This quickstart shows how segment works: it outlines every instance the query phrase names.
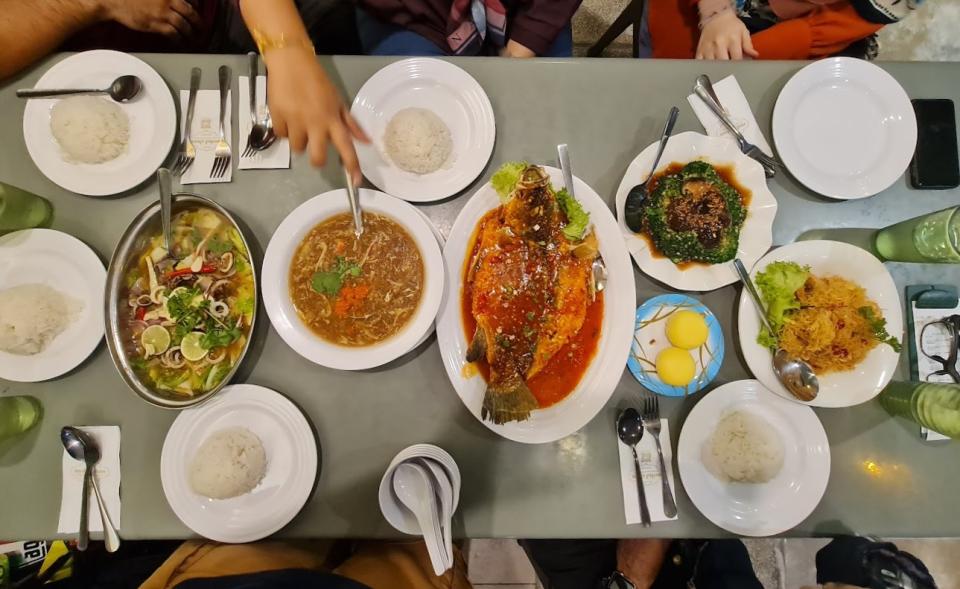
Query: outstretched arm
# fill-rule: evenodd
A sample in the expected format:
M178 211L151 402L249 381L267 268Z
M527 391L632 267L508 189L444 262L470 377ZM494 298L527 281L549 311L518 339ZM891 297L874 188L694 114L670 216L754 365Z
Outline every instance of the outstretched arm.
M4 47L0 54L0 80L8 77L59 48L69 37L83 29L99 22L113 20L133 30L157 33L172 37L189 36L201 20L189 0L0 0L0 34Z
M289 137L291 147L299 152L309 148L310 160L316 166L323 166L326 162L328 142L332 142L339 153L344 167L357 184L361 181L361 173L352 140L369 141L350 113L339 94L318 62L304 24L292 0L241 0L241 9L246 25L257 42L270 74L268 78L268 102L277 135Z

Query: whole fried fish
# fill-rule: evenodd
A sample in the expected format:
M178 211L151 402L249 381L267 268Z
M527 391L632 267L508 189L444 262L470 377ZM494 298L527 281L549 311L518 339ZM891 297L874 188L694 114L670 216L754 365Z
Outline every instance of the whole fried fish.
M550 184L549 176L539 166L528 166L523 172L510 201L486 214L480 223L473 257L468 266L466 282L471 294L471 309L477 328L467 352L468 362L485 359L489 367L489 380L482 407L482 417L498 424L526 420L539 404L527 384L582 327L591 295L592 277L591 263L597 254L595 238L592 234L578 246L570 243L562 232L565 218Z

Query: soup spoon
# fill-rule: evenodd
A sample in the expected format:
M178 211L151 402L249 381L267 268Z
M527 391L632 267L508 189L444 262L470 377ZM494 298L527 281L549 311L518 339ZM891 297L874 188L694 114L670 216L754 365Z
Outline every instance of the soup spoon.
M68 454L76 460L84 462L85 468L82 489L80 530L79 534L78 547L81 551L86 550L89 540L88 510L89 492L91 485L94 490L103 525L105 546L108 552L114 552L119 548L120 539L109 515L95 476L94 469L101 457L99 447L93 437L77 427L66 426L61 429L61 441Z
M810 365L801 359L793 356L779 345L773 356L773 365L774 371L782 385L800 401L807 402L812 401L817 395L819 391L819 384L816 374ZM754 304L763 325L771 335L775 333L769 322L766 311L759 294L753 284L749 274L739 258L735 258L733 264L746 292Z
M142 90L142 81L135 75L125 75L117 78L106 88L100 89L22 89L15 91L18 98L43 98L79 94L108 94L115 102L126 102L131 100Z
M355 237L359 240L362 235L363 231L362 211L360 206L358 192L350 174L345 168L344 173L346 180L348 198L351 212L353 219Z

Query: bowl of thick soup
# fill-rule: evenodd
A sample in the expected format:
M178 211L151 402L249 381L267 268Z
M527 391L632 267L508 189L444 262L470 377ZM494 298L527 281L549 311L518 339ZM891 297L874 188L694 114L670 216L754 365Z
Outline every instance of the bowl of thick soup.
M264 303L273 326L288 345L305 358L323 366L348 370L366 369L385 364L411 350L431 330L442 296L444 272L440 248L428 222L412 205L380 192L363 189L359 191L364 230L359 239L355 234L345 190L335 190L314 197L291 212L275 231L265 253L262 277Z

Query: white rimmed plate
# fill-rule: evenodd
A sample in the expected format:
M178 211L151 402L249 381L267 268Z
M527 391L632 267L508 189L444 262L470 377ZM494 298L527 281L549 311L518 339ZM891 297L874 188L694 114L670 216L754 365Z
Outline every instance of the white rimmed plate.
M353 102L351 113L371 138L371 145L356 143L358 155L363 173L372 183L385 192L409 201L424 202L442 199L454 195L472 183L482 172L493 151L496 129L493 109L485 92L473 77L452 63L432 58L411 58L392 63L375 73L361 88ZM384 149L383 138L387 124L398 111L412 107L425 108L434 112L450 129L453 146L451 157L442 168L430 174L420 175L402 170L391 162Z
M831 467L829 443L822 425L812 409L785 400L765 389L757 380L745 380L728 383L704 395L686 418L681 431L677 455L679 472L686 492L699 511L714 524L734 534L745 536L768 536L783 533L804 521L818 505L827 487ZM767 483L758 484L732 483L720 480L707 470L702 461L702 448L723 416L737 410L749 412L767 421L779 434L784 446L784 464L777 476Z
M470 199L461 211L453 225L444 252L447 280L443 301L437 321L438 342L448 376L461 399L472 414L494 432L506 438L523 443L543 443L555 441L581 429L603 408L621 378L632 343L635 306L634 280L627 250L618 235L616 223L607 205L594 190L576 176L574 182L576 198L590 215L590 220L599 240L600 252L606 264L609 276L604 295L602 333L595 356L577 386L566 399L548 408L534 411L529 420L498 425L481 419L480 414L486 383L481 375L464 376L465 356L471 334L464 334L461 299L465 260L477 223L486 212L500 205L499 197L489 183L484 184ZM562 174L558 169L544 166L556 188L563 186Z
M317 474L318 450L311 426L299 408L279 393L257 385L242 384L228 386L216 397L198 407L182 411L169 429L163 445L160 465L162 485L168 502L179 519L197 534L216 541L233 543L250 542L269 536L290 522L299 512L310 496ZM189 484L189 469L198 446L212 434L231 427L244 427L256 435L263 444L267 459L266 472L261 482L250 493L229 499L215 500L196 494Z
M289 273L291 260L305 235L324 219L348 211L347 192L340 188L320 195L305 202L291 212L280 224L272 237L265 253L261 281L264 304L272 325L287 344L303 357L320 365L343 370L356 370L376 367L391 361L411 350L431 330L443 295L444 273L441 251L431 226L413 206L381 192L365 189L359 189L360 204L364 211L386 215L403 227L417 244L424 265L425 283L419 306L405 326L395 335L374 345L361 347L346 347L327 342L313 332L300 320L289 294Z
M684 132L671 137L665 149L658 171L676 162L685 164L699 159L716 166L732 166L735 180L751 193L747 217L741 230L737 256L749 267L768 251L772 243L772 229L777 210L777 202L767 186L766 177L759 163L743 154L730 138L708 136L693 132ZM654 255L647 240L629 229L624 222L624 208L627 194L632 187L641 183L648 177L658 145L654 143L643 150L629 165L617 191L616 206L619 227L629 250L641 271L653 278L677 289L687 291L710 291L736 282L738 278L731 263L713 265L697 264L684 268L679 267L667 258Z
M0 290L26 284L45 284L81 302L83 307L76 319L41 352L31 356L16 355L0 351L0 378L20 382L39 382L57 377L77 367L96 349L104 334L104 289L106 273L103 263L91 248L71 235L50 229L29 229L8 234L0 238Z
M879 305L889 333L903 341L903 314L898 290L886 267L871 254L858 247L840 241L799 241L776 249L761 259L751 270L752 279L772 262L787 261L810 266L813 274L822 276L833 275L848 279L864 288L867 296ZM809 405L823 407L848 407L868 401L878 394L891 380L897 368L900 355L887 345L881 344L870 351L866 358L851 370L819 376L820 393ZM738 314L739 341L744 358L753 375L768 389L787 399L796 400L779 382L772 369L771 351L755 341L760 328L759 317L750 299L741 293Z
M917 139L916 117L908 95L892 76L876 65L859 59L836 57L815 62L799 70L784 86L775 105L772 122L773 136L780 157L793 176L814 192L837 199L855 199L869 197L886 189L901 177L913 156Z
M119 75L133 74L140 78L144 86L136 98L127 103L116 103L129 116L130 130L128 149L116 159L99 164L72 163L65 160L61 150L50 129L50 110L58 99L30 99L26 104L23 120L24 139L31 158L44 175L63 188L83 195L100 196L116 194L136 187L152 175L163 162L172 147L177 127L177 113L171 92L162 77L150 66L138 58L117 51L95 50L70 56L51 67L37 82L35 88L105 88Z

